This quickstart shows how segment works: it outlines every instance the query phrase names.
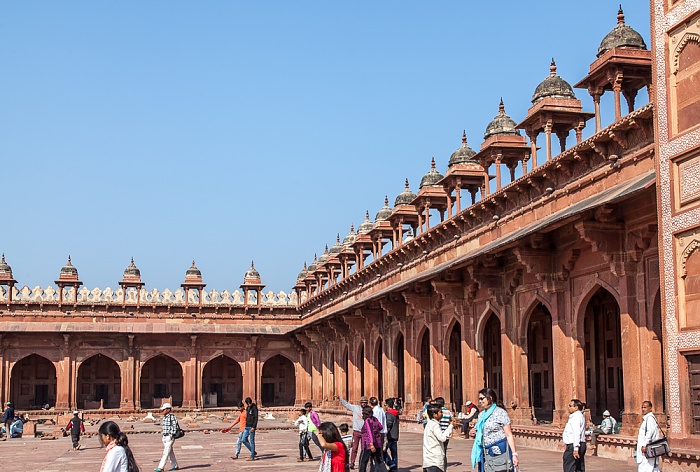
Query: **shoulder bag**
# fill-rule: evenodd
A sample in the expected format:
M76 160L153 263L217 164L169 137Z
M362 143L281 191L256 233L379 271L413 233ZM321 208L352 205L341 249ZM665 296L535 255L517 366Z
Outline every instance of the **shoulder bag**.
M671 450L669 445L665 434L658 424L657 421L657 427L663 436L663 437L658 439L654 441L649 442L646 446L645 456L648 458L654 458L668 454ZM654 416L654 420L656 423L656 419ZM645 427L645 433L646 431L646 425Z

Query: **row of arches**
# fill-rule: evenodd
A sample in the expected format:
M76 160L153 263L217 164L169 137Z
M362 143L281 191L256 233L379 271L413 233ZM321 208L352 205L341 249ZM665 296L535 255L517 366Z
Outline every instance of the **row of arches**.
M601 418L603 410L610 410L618 419L625 408L624 377L620 307L615 297L604 288L598 287L589 298L583 313L583 364L579 367L584 370L586 401L594 418ZM527 358L527 391L534 416L539 420L551 421L555 410L565 406L555 404L555 384L553 332L553 317L546 305L540 302L530 312L521 348ZM382 398L396 394L404 398L405 375L405 346L403 334L399 332L393 340L393 352L387 353L394 361L397 377L396 385L386 386L383 381L384 371L383 339L379 337L372 346L370 355L365 359L365 342L359 343L357 352L360 395L373 394ZM503 399L503 358L502 341L503 329L499 317L492 311L483 322L479 344L483 363L483 386L494 388ZM455 321L444 336L449 379L443 379L445 390L450 393L447 401L456 406L463 405L468 398L464 398L463 364L468 357L464 347L462 329L459 321ZM434 379L432 350L435 348L429 325L417 334L416 354L420 379L416 379L421 398L433 393ZM365 386L365 360L376 368L377 392L367 392ZM344 383L347 397L348 354L346 349L341 370L347 378ZM660 307L657 295L653 309L652 318L660 320ZM660 347L660 326L653 330L658 334Z
M102 354L95 354L79 364L76 380L76 407L83 409L119 409L122 399L122 370L119 363L110 357ZM31 354L17 361L12 368L10 380L10 397L18 409L39 409L45 405L54 406L57 396L57 377L55 364L41 355ZM142 408L151 408L159 406L161 401L165 399L180 407L183 401L183 373L182 364L164 353L151 358L141 366L139 379L140 393L139 401ZM208 361L202 370L202 406L233 407L243 400L243 373L239 363L225 354ZM262 401L264 406L293 405L296 397L295 368L291 361L281 354L271 357L262 366Z

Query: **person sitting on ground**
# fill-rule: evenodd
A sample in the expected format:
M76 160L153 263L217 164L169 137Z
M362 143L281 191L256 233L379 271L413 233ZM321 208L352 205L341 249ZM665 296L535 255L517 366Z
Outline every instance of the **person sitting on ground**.
M23 425L24 423L21 417L15 415L9 429L9 438L21 438L23 433Z
M315 433L324 452L322 455L318 470L333 472L349 472L349 456L347 447L341 437L340 432L334 423L330 422L324 422L319 425Z
M592 456L597 456L597 437L600 435L608 435L613 433L616 424L616 420L611 416L609 411L605 410L603 413L603 419L599 427L594 428L591 433L591 445L593 449Z

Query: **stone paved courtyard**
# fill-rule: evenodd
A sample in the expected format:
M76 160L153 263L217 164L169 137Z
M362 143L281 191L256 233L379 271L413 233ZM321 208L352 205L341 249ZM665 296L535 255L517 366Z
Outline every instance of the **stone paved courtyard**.
M199 426L211 428L211 432L191 431L176 444L176 452L181 470L209 472L240 470L251 471L317 471L319 462L297 462L298 449L297 444L298 436L286 420L262 421L256 439L260 460L252 462L244 461L246 449L242 450L240 460L230 460L235 444L236 434L224 434L219 431L227 424L212 418L210 423ZM53 440L43 440L32 438L14 439L0 442L0 455L3 459L4 470L20 470L24 472L76 472L99 471L105 451L99 446L97 436L82 439L83 451L72 451L70 437ZM142 472L150 472L156 466L162 451L162 444L157 425L117 421L129 435L129 441ZM402 431L399 445L400 471L420 471L422 456L422 434L414 432ZM523 472L561 470L561 453L520 447L521 469ZM448 448L449 472L472 470L468 464L472 441L453 437ZM605 471L630 472L637 470L635 466L624 462L588 456L586 463L587 472ZM89 426L88 433L96 431L97 426ZM312 453L318 453L318 448L312 443Z

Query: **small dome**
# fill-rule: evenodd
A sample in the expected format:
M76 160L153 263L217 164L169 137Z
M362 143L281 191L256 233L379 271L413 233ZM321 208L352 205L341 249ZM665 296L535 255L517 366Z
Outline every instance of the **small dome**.
M413 234L411 229L407 229L409 230L407 231L403 241L404 243L414 239Z
M306 262L304 262L303 268L297 277L297 280L301 280L305 278L308 272L307 265L306 267Z
M186 278L189 277L201 277L201 272L195 265L195 261L193 258L192 262L192 266L186 271Z
M499 106L499 112L489 124L486 128L484 135L485 140L494 135L504 135L521 136L520 131L515 127L517 126L516 122L509 117L505 112L503 100L501 99Z
M406 179L405 184L405 188L402 193L401 193L396 197L394 206L411 204L411 203L416 197L415 193L410 190L409 185L408 179Z
M67 276L74 277L78 278L78 273L77 269L73 266L71 261L71 257L69 255L66 265L64 265L60 271L60 276L64 277Z
M615 48L626 48L646 50L647 47L641 35L631 27L626 25L624 19L624 15L621 5L617 17L618 21L617 25L607 34L601 42L598 50L597 57L599 57L609 50Z
M462 139L462 143L461 147L452 154L449 160L448 164L448 168L449 168L456 164L465 163L469 163L476 162L472 158L476 153L473 149L468 146L467 143L466 131L463 131Z
M375 223L380 221L384 221L388 219L392 213L392 209L389 207L388 203L388 196L385 196L384 206L379 210L375 217Z
M318 264L317 263L317 257L315 253L314 255L314 259L312 263L308 266L308 272L314 272L316 269Z
M331 255L338 254L340 253L342 249L342 245L340 241L339 234L337 234L337 236L335 244L330 248L329 252Z
M366 216L365 220L358 228L358 233L366 234L367 233L373 228L373 224L369 217L369 213L370 212L366 211Z
M140 277L140 270L135 266L133 258L132 257L129 265L124 271L124 276L133 276Z
M533 95L532 102L534 104L547 97L560 98L571 98L575 99L576 97L570 84L556 74L556 65L553 58L550 67L550 75L541 82L537 87Z
M325 249L321 256L318 259L318 264L320 264L326 262L329 256L329 252L327 244L325 245Z
M255 278L260 278L260 274L259 273L254 267L254 261L251 261L251 268L245 273L244 278L244 279Z
M6 263L4 254L2 254L2 256L0 260L0 276L5 276L2 278L12 278L12 270L10 266Z
M351 224L350 231L347 236L343 239L343 246L348 246L352 245L355 241L356 237L356 234L354 229L354 225Z
M435 185L445 177L436 170L435 160L433 156L431 163L431 168L429 172L425 174L421 181L419 188L422 188L426 186L431 186Z

